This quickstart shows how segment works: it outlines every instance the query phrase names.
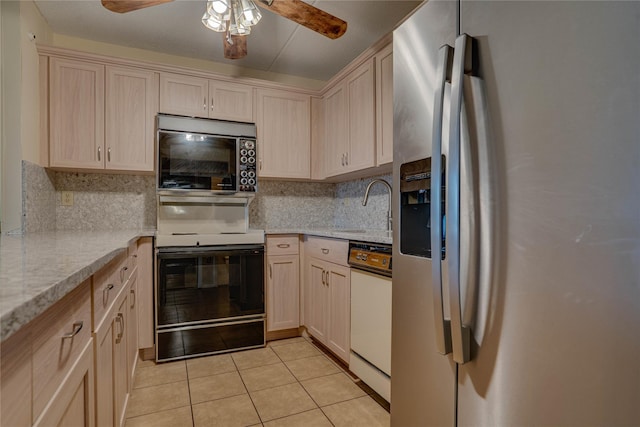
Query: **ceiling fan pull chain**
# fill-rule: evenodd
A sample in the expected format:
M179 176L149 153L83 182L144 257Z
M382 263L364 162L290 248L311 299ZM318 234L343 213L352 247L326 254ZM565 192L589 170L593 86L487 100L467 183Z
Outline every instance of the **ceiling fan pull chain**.
M234 43L234 42L231 36L230 31L228 28L225 34L225 37L228 44L233 45Z

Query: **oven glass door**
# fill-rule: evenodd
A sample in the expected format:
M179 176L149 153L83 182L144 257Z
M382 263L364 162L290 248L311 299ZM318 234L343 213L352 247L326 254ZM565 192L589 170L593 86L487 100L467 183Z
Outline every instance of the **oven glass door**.
M263 246L246 247L238 246L213 249L195 248L161 248L158 254L158 270L157 323L159 327L174 325L186 325L217 320L242 317L264 313L264 251Z
M237 191L237 140L233 138L202 134L196 134L159 130L158 135L158 189L206 190L213 191Z

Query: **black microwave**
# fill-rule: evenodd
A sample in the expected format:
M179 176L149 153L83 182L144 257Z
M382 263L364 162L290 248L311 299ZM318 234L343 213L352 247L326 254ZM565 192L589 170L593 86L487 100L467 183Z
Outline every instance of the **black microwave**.
M257 157L256 128L254 124L168 115L157 115L157 191L162 192L202 192L227 194L234 193L255 193L257 189Z

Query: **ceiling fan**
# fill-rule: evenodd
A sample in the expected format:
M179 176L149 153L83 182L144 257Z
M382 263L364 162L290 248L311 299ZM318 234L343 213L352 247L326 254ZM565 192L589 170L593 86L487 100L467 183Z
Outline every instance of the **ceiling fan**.
M261 15L255 5L280 15L329 38L334 39L338 38L346 32L347 26L346 22L301 0L254 0L212 0L208 0L205 14L203 18L203 24L214 31L223 32L224 56L229 59L238 59L247 55L247 42L246 37L250 32L250 27L260 20ZM113 12L124 13L173 1L174 0L101 0L103 6Z

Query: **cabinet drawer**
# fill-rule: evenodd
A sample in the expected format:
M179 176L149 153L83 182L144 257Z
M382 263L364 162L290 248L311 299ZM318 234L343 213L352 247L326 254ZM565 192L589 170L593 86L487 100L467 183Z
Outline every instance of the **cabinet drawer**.
M315 257L319 259L338 264L347 266L348 256L348 241L346 240L333 239L310 236L307 239L305 246L305 251L307 255Z
M129 269L127 265L128 257L126 251L113 260L101 270L94 274L93 279L93 329L96 330L104 318L109 309L113 304L115 299L128 279L124 276L128 274Z
M89 342L91 335L91 279L88 279L34 321L33 332L33 419L37 418L53 396L78 359Z
M280 235L276 236L267 236L267 255L271 256L274 255L289 255L298 254L299 250L299 242L298 235Z

